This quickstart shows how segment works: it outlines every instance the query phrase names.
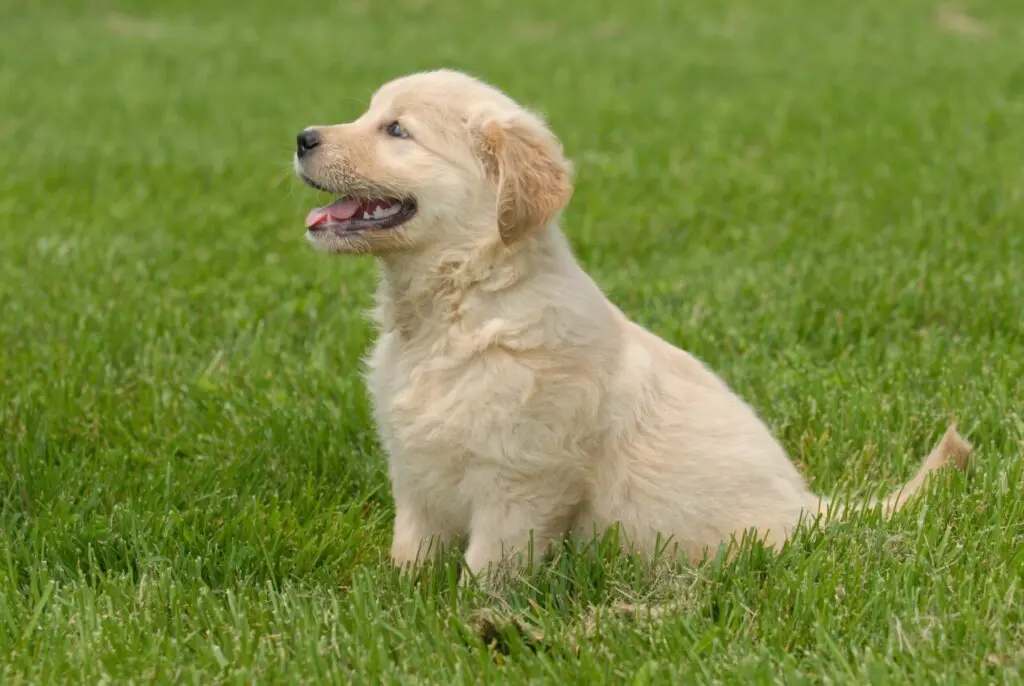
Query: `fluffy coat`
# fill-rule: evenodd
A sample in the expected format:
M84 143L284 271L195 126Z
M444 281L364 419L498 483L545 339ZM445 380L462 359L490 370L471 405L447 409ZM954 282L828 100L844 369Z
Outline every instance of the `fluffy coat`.
M445 70L404 76L381 87L366 113L352 123L316 128L324 144L295 163L306 181L341 196L410 198L417 214L399 227L359 232L311 232L310 241L329 253L374 253L382 273L373 316L379 335L368 358L367 382L376 424L387 455L396 511L391 558L399 565L421 562L431 549L467 537L466 564L476 574L504 560L519 560L531 545L536 552L567 534L587 539L617 524L626 549L648 554L667 541L694 561L750 528L772 546L787 539L801 520L826 511L829 502L813 494L758 415L703 363L630 320L580 267L557 221L572 194L572 167L545 122L493 87L465 74ZM971 448L952 425L910 482L881 503L887 513L897 509L924 484L929 473L951 461L963 468ZM380 134L387 122L400 122L409 136L399 141Z

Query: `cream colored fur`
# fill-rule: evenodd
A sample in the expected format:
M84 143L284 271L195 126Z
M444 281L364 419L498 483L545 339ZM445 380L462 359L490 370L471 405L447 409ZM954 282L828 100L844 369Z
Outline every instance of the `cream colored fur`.
M374 317L380 333L368 359L367 382L382 443L387 452L396 509L392 553L396 565L421 562L431 548L467 537L466 564L475 573L525 552L532 539L535 552L567 534L587 538L617 524L629 549L651 554L660 536L693 560L751 528L772 545L786 540L802 517L821 513L828 505L811 492L763 421L699 360L637 325L611 303L575 260L557 219L572 194L572 167L544 122L493 87L459 72L437 71L403 77L382 86L361 118L344 125L317 127L325 142L315 153L295 162L305 179L336 194L416 198L418 216L399 228L359 235L310 235L315 246L332 253L375 253L382 271ZM899 508L924 482L928 473L952 460L962 468L971 447L951 427L915 477L883 503L886 513ZM400 121L411 137L399 141L380 133L389 121Z

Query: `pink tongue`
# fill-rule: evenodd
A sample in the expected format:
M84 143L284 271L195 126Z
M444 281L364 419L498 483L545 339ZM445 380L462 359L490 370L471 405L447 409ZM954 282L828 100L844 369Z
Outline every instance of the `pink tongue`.
M306 228L313 228L325 222L332 221L337 221L339 222L347 220L354 216L360 207L360 202L354 199L347 198L336 201L325 207L315 209L309 212L306 219Z

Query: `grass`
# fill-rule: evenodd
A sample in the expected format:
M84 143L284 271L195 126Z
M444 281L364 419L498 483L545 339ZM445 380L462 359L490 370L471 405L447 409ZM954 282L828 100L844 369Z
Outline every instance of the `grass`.
M543 681L573 683L1020 683L1024 677L1024 163L1024 8L1015 0L966 0L954 9L929 0L661 2L329 2L114 0L15 3L0 3L0 647L0 682L17 683L470 683ZM907 477L953 416L977 447L976 469L949 479L888 523L866 515L797 539L775 556L747 545L736 560L662 572L605 553L592 562L568 550L505 596L506 607L545 635L539 647L512 633L487 643L473 633L472 614L494 601L455 586L455 559L443 560L413 581L395 576L387 561L392 504L358 369L373 332L363 318L375 277L371 260L325 258L304 244L301 218L317 197L290 178L293 136L303 125L351 119L381 81L440 64L470 70L546 114L578 165L578 189L564 223L584 266L633 318L704 359L758 409L817 489L886 489ZM604 615L593 634L581 629L594 609L653 590L677 601L678 610L656 619Z

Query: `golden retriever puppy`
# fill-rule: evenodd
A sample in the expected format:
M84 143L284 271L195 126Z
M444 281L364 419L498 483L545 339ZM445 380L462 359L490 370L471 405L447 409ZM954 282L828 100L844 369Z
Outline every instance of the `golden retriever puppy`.
M538 553L563 535L590 537L616 525L627 549L648 554L665 541L694 561L751 528L771 546L787 539L803 516L825 512L829 502L811 493L777 441L751 408L700 361L634 323L610 302L576 261L557 221L573 192L572 167L546 123L494 87L462 73L442 70L404 76L381 86L360 118L346 124L308 127L298 135L295 169L303 181L338 198L307 216L308 240L328 253L375 254L381 269L374 318L380 334L368 358L367 382L379 435L387 453L396 511L391 558L397 565L420 562L431 548L468 536L465 564L475 575L504 560L520 561L531 545ZM951 460L963 468L971 448L951 426L912 481L880 504L890 513L922 486L928 473Z

